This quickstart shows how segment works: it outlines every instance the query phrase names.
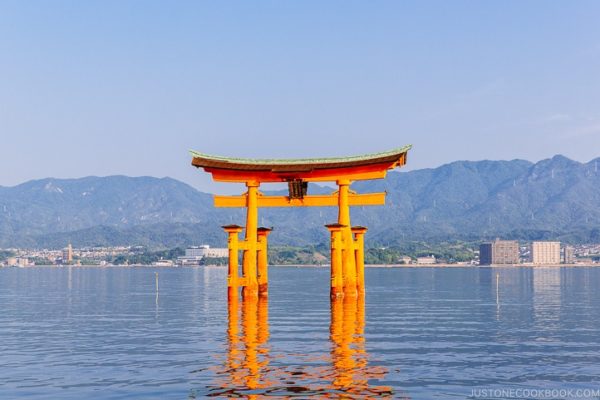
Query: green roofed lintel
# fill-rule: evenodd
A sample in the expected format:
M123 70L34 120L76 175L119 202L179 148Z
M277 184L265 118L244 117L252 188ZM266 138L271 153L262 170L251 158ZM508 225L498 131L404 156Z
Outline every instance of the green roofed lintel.
M373 153L355 156L343 157L315 158L283 159L261 159L239 158L210 155L192 150L189 151L193 158L202 158L216 160L224 162L247 164L267 165L271 164L275 165L286 164L290 165L293 164L329 163L350 162L360 161L384 157L404 153L411 149L413 145L408 145L388 151L377 153Z

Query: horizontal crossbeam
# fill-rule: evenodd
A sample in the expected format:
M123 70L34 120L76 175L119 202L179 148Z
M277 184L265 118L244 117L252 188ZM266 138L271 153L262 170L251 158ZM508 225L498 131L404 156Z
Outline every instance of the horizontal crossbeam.
M330 194L328 195L309 195L299 199L291 199L287 196L258 196L258 207L285 207L338 206L338 194ZM349 194L348 198L350 206L367 206L384 205L386 193L382 192L379 193L357 194ZM246 207L247 203L246 199L246 195L233 196L215 195L214 200L215 207L227 207L231 208L236 207Z
M328 169L303 172L255 171L234 171L220 168L204 167L205 171L211 173L214 181L223 182L237 182L242 183L250 181L256 181L264 183L269 182L286 182L292 179L300 179L305 182L330 182L342 179L347 179L352 181L365 180L382 179L386 177L387 169L391 169L401 165L391 164L387 164L383 166L377 165L354 168L336 169Z

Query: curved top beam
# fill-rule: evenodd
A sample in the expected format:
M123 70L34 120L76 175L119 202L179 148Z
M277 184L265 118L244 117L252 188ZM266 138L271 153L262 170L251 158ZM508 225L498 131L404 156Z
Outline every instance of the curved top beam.
M230 182L247 182L252 180L262 182L278 182L295 180L310 181L329 181L339 179L348 179L355 180L384 178L387 170L404 165L406 161L406 154L413 146L410 145L384 152L347 157L290 159L258 159L236 158L217 156L191 151L192 159L192 165L212 174L214 180Z
M316 164L327 164L345 162L351 163L376 159L397 155L404 153L411 149L412 145L406 146L383 152L345 157L313 158L285 159L261 159L239 158L210 155L191 150L190 153L194 159L211 161L212 162L219 162L240 165L293 165ZM194 165L200 167L203 165Z

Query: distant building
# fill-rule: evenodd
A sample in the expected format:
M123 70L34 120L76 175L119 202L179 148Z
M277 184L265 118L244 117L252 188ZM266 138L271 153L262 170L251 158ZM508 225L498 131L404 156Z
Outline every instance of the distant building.
M191 247L186 249L185 253L185 257L200 257L215 258L228 257L228 248L212 248L208 245L203 245L198 247Z
M575 257L574 248L571 246L565 246L564 249L563 262L566 264L574 264L575 262Z
M560 256L560 242L540 241L534 241L531 246L531 259L532 263L536 265L553 264L560 264L561 259Z
M519 264L519 246L517 241L501 240L497 239L493 242L484 243L480 245L480 265L511 264Z
M411 264L412 262L412 258L408 256L401 256L399 259L399 263L402 264Z
M208 245L201 245L203 246L190 247L185 250L185 256L178 257L177 262L181 265L199 265L201 260L205 258L227 258L229 255L229 250L226 248L212 248Z
M418 257L417 258L417 264L420 265L429 265L434 264L436 263L436 259L435 256L431 255L432 256Z
M24 257L9 257L6 262L7 266L20 266L22 267L34 265L28 258Z
M73 252L72 245L69 243L67 247L62 251L62 263L69 264L71 264L73 260Z
M152 262L152 266L161 267L172 267L174 266L174 262L170 260L166 260L162 259L161 260L157 260L159 261Z

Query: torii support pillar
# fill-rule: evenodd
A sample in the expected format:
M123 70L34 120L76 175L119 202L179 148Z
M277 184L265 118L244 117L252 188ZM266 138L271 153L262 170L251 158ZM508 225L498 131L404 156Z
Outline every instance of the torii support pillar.
M242 291L243 297L256 297L258 294L257 269L257 240L258 218L258 192L259 182L255 181L247 181L246 185L248 189L246 202L247 213L243 259L243 274L246 281Z
M272 230L272 228L260 227L257 231L257 237L258 243L257 252L258 274L258 286L259 296L264 297L268 296L268 236Z
M243 227L236 225L228 225L221 227L227 232L228 236L229 264L228 262L228 296L230 300L234 296L237 300L238 292L238 287L240 286L239 271L239 262L238 258L239 244L238 235L243 229Z
M356 279L356 266L354 248L354 241L351 229L350 221L349 192L350 180L338 180L337 184L339 188L338 193L338 224L342 226L341 230L342 246L342 254L343 282L344 296L357 296Z
M331 268L330 295L331 299L342 298L344 295L344 280L342 262L342 230L345 226L338 224L325 225L331 234Z
M368 229L362 226L356 226L352 228L352 233L354 234L355 254L356 271L357 283L357 290L359 295L364 294L365 290L364 265L364 235Z

